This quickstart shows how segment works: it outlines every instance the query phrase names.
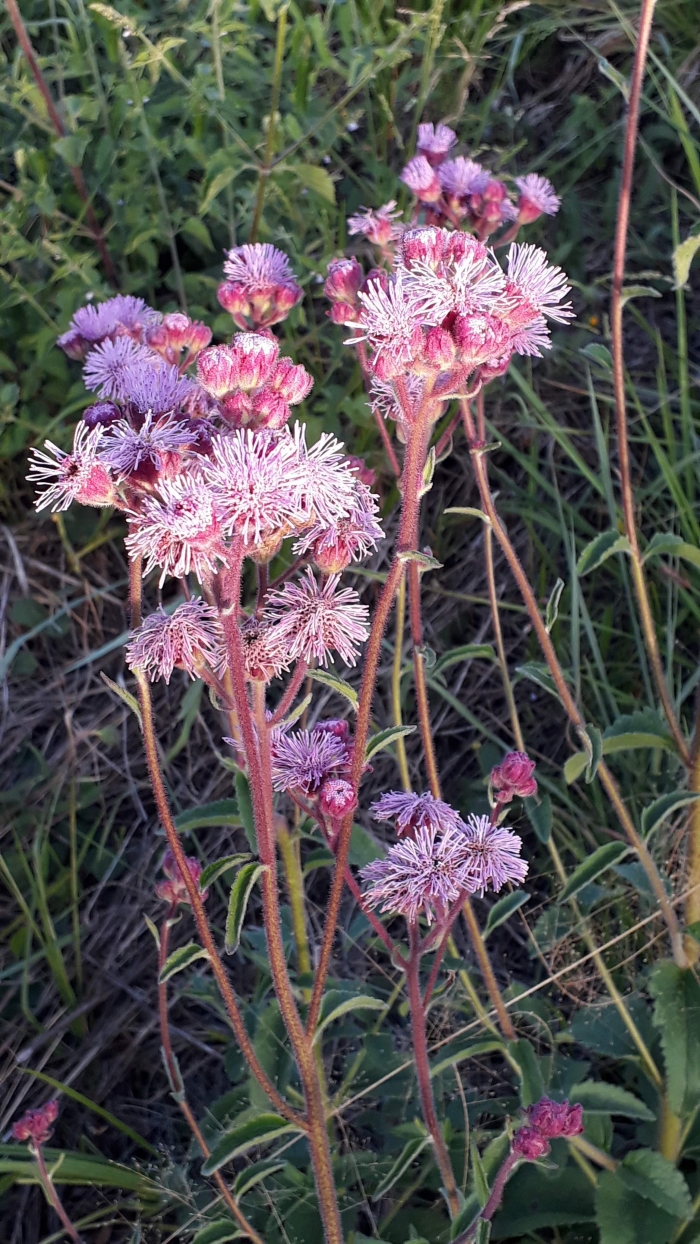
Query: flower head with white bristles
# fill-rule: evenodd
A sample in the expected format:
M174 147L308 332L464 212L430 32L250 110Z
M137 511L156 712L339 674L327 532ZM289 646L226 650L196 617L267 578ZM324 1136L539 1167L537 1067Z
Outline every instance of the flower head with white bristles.
M489 886L497 893L508 881L518 883L523 881L528 871L528 863L521 858L522 838L505 828L492 823L488 816L469 815L463 828L462 857L470 879L472 891L483 894Z
M105 430L99 425L91 429L86 423L80 422L75 428L72 450L68 453L47 439L44 444L44 451L34 447L31 451L28 480L40 486L36 504L37 511L49 507L55 512L66 511L74 500L84 505L105 506L117 503L117 496L113 480L106 466L99 459Z
M394 821L397 835L414 835L417 830L430 829L435 831L464 830L465 826L460 816L450 805L428 793L421 794L399 791L390 791L383 794L370 808L370 813L376 821Z
M405 837L390 848L386 858L373 861L361 870L361 876L367 887L364 892L365 902L372 907L381 906L382 911L403 914L410 923L415 923L422 911L430 924L436 915L442 916L450 905L456 901L462 893L469 890L469 875L464 863L460 832L450 829L441 835L431 828L417 829L415 838Z
M338 588L339 574L330 575L321 586L317 581L309 567L299 582L288 582L280 589L269 594L264 618L273 624L277 635L286 642L290 660L302 659L308 662L315 660L325 666L336 652L349 665L355 665L360 647L368 637L368 609L360 602L357 592L350 588Z
M175 667L185 670L192 679L201 675L202 668L205 664L221 675L227 666L223 632L216 609L199 598L194 597L180 605L170 615L160 606L158 610L144 619L140 626L131 633L126 648L126 661L130 669L144 671L152 682L162 678L168 684Z
M213 493L194 469L173 478L160 480L157 495L144 497L139 511L128 515L129 533L125 542L131 558L141 555L145 558L144 575L156 567L161 569L160 586L168 576L180 578L194 572L200 580L205 572L216 573L219 564L227 561L220 519Z
M334 734L316 729L284 732L274 731L271 741L272 765L272 781L274 789L279 791L298 790L306 794L316 791L323 781L330 776L335 776L345 771L351 756L344 741Z

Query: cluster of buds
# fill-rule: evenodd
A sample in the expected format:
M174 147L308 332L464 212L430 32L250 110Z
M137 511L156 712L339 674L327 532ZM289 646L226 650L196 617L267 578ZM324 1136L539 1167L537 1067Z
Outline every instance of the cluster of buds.
M223 268L227 278L218 288L217 296L220 303L231 315L237 327L243 331L269 327L285 319L294 306L302 300L303 292L292 272L288 257L281 251L269 244L242 245L229 251Z
M185 881L172 852L169 848L165 854L161 866L166 879L159 882L156 887L156 895L158 899L168 903L172 908L182 904L191 905ZM207 890L200 890L200 879L202 872L202 866L199 860L194 857L186 857L187 870L199 891L202 902L206 901L208 894Z
M58 1116L58 1101L54 1099L48 1102L42 1107L28 1111L18 1120L13 1124L12 1131L13 1139L19 1142L28 1141L36 1146L44 1144L49 1140L53 1126Z
M272 779L274 789L287 792L311 809L322 823L329 822L333 833L333 822L340 820L355 807L357 802L355 789L348 779L352 757L352 744L349 728L345 721L332 719L320 723L310 731L275 730L272 739Z
M178 312L165 314L160 322L146 329L145 339L148 345L170 364L179 364L183 349L187 351L184 362L185 367L210 343L212 335L211 329L205 324L199 321L193 321L185 314Z
M302 365L296 365L287 357L279 358L279 344L272 334L245 332L234 337L230 345L214 346L201 352L197 362L198 379L201 385L218 403L220 412L228 424L235 428L249 427L255 430L266 428L276 430L283 428L291 416L291 406L301 403L312 389L313 381Z
M543 214L554 215L560 206L560 200L548 180L534 173L514 180L519 195L516 203L510 198L507 185L478 163L462 156L448 159L448 154L457 142L457 136L447 125L419 125L417 153L404 168L401 177L425 210L426 222L439 225L448 222L456 226L468 223L482 242L505 224L513 225L513 235L521 225L531 223Z
M502 762L491 770L489 785L496 808L511 802L515 797L523 798L536 797L538 788L537 781L534 775L536 765L526 754L516 751L506 753Z
M514 1133L511 1144L511 1153L528 1161L534 1161L550 1152L549 1140L561 1138L569 1139L583 1132L583 1109L581 1105L570 1105L567 1099L558 1104L546 1096L527 1109L527 1124Z

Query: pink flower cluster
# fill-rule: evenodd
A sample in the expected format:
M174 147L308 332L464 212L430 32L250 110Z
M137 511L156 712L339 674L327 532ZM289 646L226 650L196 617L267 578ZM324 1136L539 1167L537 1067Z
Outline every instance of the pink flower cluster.
M385 858L374 861L363 869L361 875L368 886L364 896L369 905L404 915L409 922L415 922L422 911L430 924L434 917L443 918L452 904L466 894L483 893L490 886L496 893L509 881L520 883L528 872L528 865L520 856L522 843L517 834L491 823L489 818L470 815L465 820L445 802L425 793L387 792L371 807L370 812L378 821L394 820L400 840L391 847Z
M287 255L270 244L248 244L229 250L224 266L227 280L218 287L217 296L220 303L231 315L237 327L243 330L265 328L285 319L291 310L303 298L303 291L296 281Z
M165 880L159 882L156 887L156 897L174 907L181 904L190 905L190 900L184 879L172 852L169 848L165 854L161 866L165 876ZM202 870L202 866L199 860L194 857L186 857L187 868L198 889ZM203 902L207 900L208 890L200 890L200 896Z
M274 789L303 797L305 801L331 821L342 819L356 804L356 792L348 778L352 754L349 728L346 722L339 720L326 720L311 730L289 731L275 730L272 737L272 780Z
M511 802L514 797L525 798L536 796L538 787L534 774L536 765L526 754L515 751L507 753L502 762L493 768L490 777L490 783L496 805L499 806Z
M58 1101L54 1099L48 1102L42 1107L28 1111L18 1120L13 1124L12 1131L13 1139L20 1142L30 1141L37 1145L45 1144L50 1137L53 1125L58 1117Z
M550 1152L549 1140L559 1138L570 1138L579 1134L584 1130L582 1118L583 1110L581 1105L570 1105L567 1100L557 1103L544 1096L536 1103L528 1108L528 1124L514 1133L511 1145L512 1153L526 1160L533 1161L540 1157L545 1156Z

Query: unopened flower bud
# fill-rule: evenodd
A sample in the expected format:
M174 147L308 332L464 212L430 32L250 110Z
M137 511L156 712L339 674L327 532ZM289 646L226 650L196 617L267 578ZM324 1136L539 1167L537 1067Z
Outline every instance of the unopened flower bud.
M328 719L317 723L314 727L315 732L327 733L332 734L347 744L350 738L350 729L347 721L340 719Z
M357 294L364 280L364 273L362 267L354 258L340 258L330 262L327 269L328 274L324 287L324 291L328 299L334 303L341 303L351 307L358 307Z
M535 796L537 792L537 782L534 777L535 763L524 753L514 751L507 754L501 763L493 768L490 781L495 794L496 804L508 803L516 796L523 798Z
M105 400L86 408L82 417L85 424L91 429L98 426L108 426L123 417L123 412L113 401Z
M156 887L156 896L174 906L181 904L190 905L190 900L183 876L172 852L169 848L163 857L162 867L167 879L158 883ZM199 860L194 857L185 857L188 871L198 890L202 870L202 866ZM206 901L208 890L200 891L201 902Z
M197 360L197 370L198 378L203 387L215 397L220 398L231 392L238 386L239 364L238 356L234 353L231 346L211 346L202 351Z
M424 348L424 358L433 370L444 370L450 368L456 359L457 349L454 339L448 331L439 327L432 327L426 334Z
M339 819L343 817L356 807L357 801L354 788L351 783L343 779L335 778L330 778L325 780L321 786L319 796L320 805L323 812L333 819Z
M550 1151L549 1143L543 1134L535 1127L526 1126L521 1128L514 1134L511 1144L512 1153L528 1161L534 1161L541 1157L546 1156Z
M12 1133L13 1139L20 1142L31 1141L38 1145L44 1144L50 1137L52 1127L58 1117L58 1101L54 1098L40 1108L28 1111L12 1126Z
M273 430L279 430L285 426L291 414L289 404L282 395L269 386L265 386L252 398L252 426L256 429L265 428Z
M400 246L403 263L409 271L414 263L423 263L435 271L442 260L445 249L445 233L432 225L408 230L402 236Z
M237 327L244 331L249 327L250 305L247 287L235 282L225 281L217 288L217 298L221 306L230 313Z
M406 165L401 175L401 179L421 202L428 203L435 203L441 198L442 188L436 173L424 155L417 155Z
M313 387L313 379L302 365L295 365L287 356L278 360L269 382L270 387L275 390L291 405L295 405L304 400Z
M584 1130L582 1121L583 1107L579 1104L572 1105L566 1100L558 1104L545 1096L528 1108L528 1122L531 1127L538 1129L547 1140L562 1137L568 1138L579 1134Z

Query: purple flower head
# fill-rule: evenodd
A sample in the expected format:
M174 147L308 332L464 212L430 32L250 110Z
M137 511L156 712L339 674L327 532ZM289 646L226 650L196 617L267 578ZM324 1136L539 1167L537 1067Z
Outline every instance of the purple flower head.
M297 461L288 475L289 486L294 496L294 504L299 516L299 525L305 527L315 522L331 525L352 514L358 503L358 483L345 455L342 444L330 434L322 434L313 446L306 448L306 429L304 425L296 423L292 433Z
M228 251L223 267L226 275L232 282L245 286L249 293L256 293L278 285L296 285L296 279L287 255L269 243L243 244Z
M76 424L72 450L68 453L48 440L43 443L46 451L35 448L31 450L28 480L40 486L36 503L37 511L49 507L55 512L65 511L73 501L92 506L104 506L116 504L117 496L112 478L107 468L100 460L100 448L105 431L100 425L91 429L84 421Z
M473 194L482 194L486 188L490 179L490 173L476 162L460 156L452 160L446 161L439 166L437 175L443 190L448 197L458 201L466 199Z
M286 582L283 587L269 595L265 618L274 625L277 635L287 643L290 660L302 659L308 662L315 660L326 666L332 653L336 651L349 666L356 663L359 647L368 637L368 609L359 599L357 592L352 588L338 589L339 575L331 575L320 587L311 570L307 568L300 582Z
M193 598L178 606L170 616L160 607L155 613L148 616L136 630L131 633L126 649L127 664L131 670L139 669L145 672L152 682L161 678L168 684L175 667L186 670L192 679L201 675L202 665L206 664L221 675L227 667L223 632L216 610L200 598Z
M242 329L267 327L284 319L303 296L303 291L296 281L287 256L271 244L245 244L229 251L223 268L228 279L218 288L217 296L222 306L229 311L238 327Z
M240 630L243 643L245 668L246 675L250 680L268 682L279 677L289 664L289 656L286 642L278 636L273 626L254 617L251 617L241 624Z
M279 791L298 790L306 794L316 791L324 780L343 771L349 762L350 756L345 743L335 735L326 732L301 730L284 733L275 730L271 736L272 766L272 779L274 789Z
M97 390L100 397L122 399L126 396L124 389L129 383L134 371L148 363L159 362L158 356L148 348L135 342L128 336L122 336L114 340L108 339L90 351L83 370L83 377L85 385L88 389Z
M511 1152L527 1161L535 1161L539 1158L547 1155L550 1151L550 1147L546 1138L537 1128L525 1126L516 1131L511 1142Z
M356 483L356 504L347 517L338 519L335 523L327 524L317 521L294 547L295 554L300 555L310 552L317 567L327 573L337 573L346 568L351 562L365 558L377 547L377 542L385 535L375 516L377 507L375 497L365 485Z
M419 154L412 158L404 168L400 176L401 179L421 202L428 203L434 203L440 198L442 190L437 173L425 155Z
M518 218L522 224L530 223L542 214L554 215L558 212L561 202L552 185L545 177L533 173L523 177L515 179L515 183L520 193L518 204Z
M361 208L359 213L349 217L347 222L349 235L363 234L372 244L384 247L402 233L401 227L395 223L401 214L400 210L396 210L396 200L391 200L376 210Z
M104 428L122 418L122 410L117 404L110 400L96 402L83 411L82 420L91 429L100 426Z
M381 906L382 911L400 913L410 922L415 922L422 910L430 924L435 913L442 914L469 886L469 875L465 867L461 833L450 829L439 836L433 828L418 829L415 838L404 838L391 847L385 859L375 860L360 870L363 881L369 885L363 896L371 907Z
M395 821L397 836L415 836L417 831L429 829L436 832L453 831L465 831L465 825L458 813L445 802L434 797L429 793L419 794L396 791L391 791L383 794L370 808L370 813L376 821Z
M160 587L168 576L180 578L194 572L200 580L205 571L216 574L219 562L225 563L226 555L214 496L202 478L193 471L159 481L158 496L144 496L141 509L128 517L130 531L125 543L131 558L141 555L145 558L144 575L157 566L161 568Z
M508 302L513 304L506 317L510 328L525 327L540 314L560 323L566 323L574 314L570 303L560 304L570 291L565 273L559 268L549 264L545 250L529 244L520 245L513 243L508 252L506 292Z
M536 1103L528 1108L528 1122L532 1128L536 1128L545 1138L550 1139L562 1137L568 1138L580 1134L583 1130L583 1108L580 1104L570 1105L567 1099L561 1103L557 1103L547 1097L543 1097Z
M551 349L551 334L544 315L538 315L525 327L519 328L512 332L510 343L512 350L523 356L542 357L542 349Z
M487 816L476 816L472 814L467 817L462 833L462 857L469 875L471 891L483 894L489 885L497 893L507 881L521 883L528 872L528 863L520 857L522 841L519 836L504 828L493 824Z
M56 342L71 358L84 359L89 350L106 339L126 335L140 341L146 327L160 322L161 315L152 309L140 298L129 295L118 295L103 303L95 305L89 304L79 309L74 315L68 330Z
M360 290L358 296L362 306L359 319L349 326L357 330L356 335L346 340L344 344L355 344L366 340L375 352L372 365L380 379L390 379L407 371L422 351L423 339L420 316L416 310L414 300L409 296L403 285L403 273L401 269L386 286L379 280L368 280L366 291Z
M468 235L459 234L460 246L452 243L452 236L441 230L444 237L444 254L438 263L411 259L404 277L404 285L407 295L423 323L438 326L451 312L463 316L477 312L489 312L505 289L505 277L492 252Z
M434 125L430 123L423 123L418 125L417 138L417 149L419 154L426 157L429 163L436 165L440 164L449 150L457 143L457 135L450 127L441 123Z
M298 462L294 441L288 434L278 435L264 431L255 433L249 430L237 429L226 435L214 436L211 460L203 461L203 471L220 512L226 533L239 534L247 546L260 544L266 537L291 529L299 518L299 505L291 479Z
M198 387L190 378L179 375L177 367L162 362L157 355L152 355L149 360L127 370L120 383L122 400L131 402L142 415L148 412L159 415L183 406Z
M105 432L100 451L100 460L123 476L135 471L144 463L152 463L158 471L163 467L166 454L176 453L193 440L193 433L190 423L175 420L168 415L155 415L148 411L138 431L124 418L109 426Z
M156 896L160 899L167 902L172 906L180 904L190 905L190 900L185 881L172 851L168 849L165 853L161 866L166 875L166 880L158 883L156 887ZM195 857L185 857L187 870L198 888L202 902L206 901L208 890L201 891L200 886L200 880L203 869L199 860Z

